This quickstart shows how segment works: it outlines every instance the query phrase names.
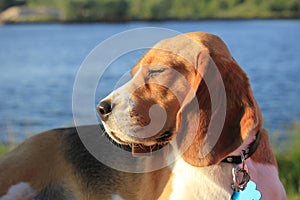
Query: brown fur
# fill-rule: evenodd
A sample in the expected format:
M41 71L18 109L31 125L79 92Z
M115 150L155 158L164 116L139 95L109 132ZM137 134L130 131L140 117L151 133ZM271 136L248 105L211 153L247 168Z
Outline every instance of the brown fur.
M252 160L259 163L265 164L269 164L274 165L277 167L277 163L274 155L272 152L271 146L269 142L269 139L267 131L265 129L261 129L261 139L258 147L254 154L251 157Z
M97 160L85 149L78 136L75 128L66 128L48 131L34 136L23 143L14 150L0 158L0 197L7 193L8 189L12 186L18 183L23 182L29 183L32 188L41 196L41 199L66 199L75 200L73 199L87 200L110 199L113 194L119 194L123 199L140 200L158 199L163 192L165 186L170 179L171 169L165 168L152 172L142 174L121 172L110 168L104 165ZM93 131L97 130L97 125L81 127L81 131L84 129L88 135ZM172 187L168 182L168 192ZM64 187L59 189L60 185ZM166 192L165 196L169 195ZM57 192L62 194L56 194Z
M183 106L179 109L178 104L167 89L155 93L145 89L136 91L137 94L133 94L133 100L137 97L142 100L138 101L138 105L144 105L152 99L156 103L162 104L169 114L168 119L166 124L170 124L175 121L175 116L177 115L177 130L182 123L184 130L178 130L175 132L184 132L184 142L194 140L187 150L183 154L186 161L191 164L197 166L206 166L216 164L241 145L249 136L251 132L256 132L261 129L262 122L260 110L254 98L247 75L243 71L232 57L223 41L217 36L205 33L189 33L182 36L176 37L158 44L143 57L132 70L132 74L135 75L141 65L143 73L139 74L138 80L145 79L147 73L145 71L157 68L157 65L168 66L176 70L188 80L197 96L200 117L198 131L195 138L190 138L189 128L194 126L196 113L192 114L193 110L189 105L194 96L188 97L183 101ZM225 123L220 138L212 151L205 157L200 160L198 154L206 136L209 124L211 120L211 100L207 85L211 85L219 88L218 84L223 81L225 87L227 104ZM199 72L204 72L204 77L207 70L211 68L212 61L217 67L222 79L220 81L214 73L214 78L210 79L210 83L206 83ZM189 51L196 55L197 60L193 60L190 54L186 53L186 58L181 56L185 44L193 42L198 45L194 49L189 47ZM171 91L184 86L181 86L185 84L178 82L172 85L166 81L175 81L170 76L164 74L166 84L172 86ZM177 92L183 96L188 95L185 87ZM182 111L187 118L186 122L181 122ZM149 84L153 92L158 86ZM148 93L152 95L155 94L155 98L147 98ZM164 94L166 98L158 96L156 94ZM143 109L145 113L150 109ZM159 102L164 99L164 103ZM174 110L178 114L174 115ZM186 40L187 42L181 42Z
M35 190L40 191L47 183L59 181L63 177L68 177L71 172L68 172L70 167L65 161L62 155L62 148L61 143L57 135L50 131L43 134L37 135L30 138L16 148L16 149L0 158L0 196L6 193L9 187L16 184L20 182L26 182L30 183ZM44 177L41 179L39 178Z

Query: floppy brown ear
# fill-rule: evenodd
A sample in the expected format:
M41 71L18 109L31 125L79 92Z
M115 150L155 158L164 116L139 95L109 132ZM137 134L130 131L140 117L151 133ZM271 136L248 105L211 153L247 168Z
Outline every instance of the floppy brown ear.
M244 141L254 139L257 131L261 128L261 113L253 96L248 79L246 75L230 55L224 43L219 38L213 40L220 42L217 44L213 44L214 49L209 46L212 43L205 43L208 41L200 41L202 47L197 56L197 61L194 63L195 67L194 77L191 83L191 88L180 109L177 115L177 140L179 144L183 159L190 164L196 166L206 166L215 164L221 161L240 146Z

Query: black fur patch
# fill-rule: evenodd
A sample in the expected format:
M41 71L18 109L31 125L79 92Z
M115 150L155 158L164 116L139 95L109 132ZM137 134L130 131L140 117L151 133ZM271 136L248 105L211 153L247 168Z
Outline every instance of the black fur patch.
M74 200L74 197L73 197L71 192L68 189L63 183L51 183L45 188L41 191L39 193L34 199L35 200Z
M73 169L78 177L80 177L87 191L96 191L100 195L111 194L118 189L117 188L118 183L122 183L123 180L120 180L120 177L123 177L129 175L128 173L118 171L107 166L102 163L90 154L81 141L80 137L78 135L77 130L74 126L73 128L69 128L59 131L63 131L63 145L65 148L65 156L67 161L73 165ZM99 125L92 125L88 126L78 127L80 131L84 131L85 134L90 135L99 134ZM125 146L119 145L120 148L124 148L126 150L132 150ZM102 135L100 139L107 140L109 139L106 136ZM132 178L136 176L134 175L130 174ZM102 198L106 198L103 195Z

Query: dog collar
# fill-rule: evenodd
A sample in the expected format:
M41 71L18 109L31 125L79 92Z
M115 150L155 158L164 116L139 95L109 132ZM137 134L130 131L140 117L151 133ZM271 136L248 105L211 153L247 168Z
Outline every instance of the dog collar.
M259 130L256 135L256 139L251 143L250 143L248 148L245 150L243 150L244 158L245 159L249 158L256 150L260 142L261 137L261 133ZM229 156L227 157L220 162L222 162L227 163L238 164L242 163L242 156Z

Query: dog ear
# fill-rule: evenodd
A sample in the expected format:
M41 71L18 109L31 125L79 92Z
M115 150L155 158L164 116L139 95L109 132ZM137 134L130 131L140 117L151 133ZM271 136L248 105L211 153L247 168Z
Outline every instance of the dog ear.
M180 151L184 160L190 164L196 166L207 166L215 164L221 161L240 146L246 141L254 139L257 131L261 128L261 114L251 90L249 81L246 75L226 50L226 45L220 40L225 47L219 49L223 50L218 52L218 49L202 48L197 55L196 62L193 63L195 67L195 71L193 71L194 77L191 81L191 87L177 115L177 140Z

